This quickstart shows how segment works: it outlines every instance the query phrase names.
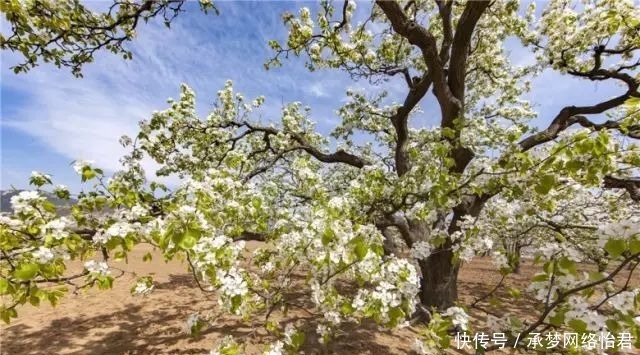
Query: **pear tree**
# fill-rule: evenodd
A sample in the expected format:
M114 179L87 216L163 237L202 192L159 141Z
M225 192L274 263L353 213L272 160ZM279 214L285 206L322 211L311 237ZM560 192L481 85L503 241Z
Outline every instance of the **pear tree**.
M122 158L122 170L109 175L87 161L74 163L80 178L94 187L78 195L70 216L60 217L40 192L51 187L61 199L72 196L66 188L53 187L50 176L35 172L30 181L35 190L22 192L12 199L13 213L0 219L0 291L3 295L2 318L10 322L24 303L56 302L70 288L109 287L120 272L109 265L111 258L124 258L137 244L151 244L167 259L185 258L199 288L217 297L219 310L261 323L275 339L264 347L268 354L296 353L311 335L327 344L344 324L360 324L365 318L392 329L412 320L424 322L415 350L435 355L452 346L451 331L489 330L506 334L510 347L541 351L527 346L526 338L543 332L568 330L581 334L600 332L632 334L635 347L640 347L640 291L632 276L640 261L640 71L640 11L631 0L574 1L558 0L548 2L411 0L362 2L321 1L319 5L282 15L287 40L268 42L274 53L264 64L269 71L287 64L287 56L302 56L309 71L340 70L355 80L368 80L377 91L347 91L343 105L335 112L340 121L328 137L316 132L312 109L298 102L286 103L277 117L262 117L264 97L246 98L234 90L231 80L219 91L214 109L202 118L195 110L196 94L183 83L179 97L141 123L136 137L120 139L131 153ZM115 1L106 13L96 14L75 1L9 1L0 6L13 31L0 37L0 48L21 53L25 61L14 69L21 73L50 61L79 75L96 51L104 49L131 58L125 46L141 20L161 16L169 24L181 11L184 1ZM559 80L616 83L618 94L580 106L571 102L544 120L542 128L531 123L538 114L525 98L536 74L555 71ZM506 289L513 299L501 307L516 307L523 294L535 302L536 313L523 320L510 313L497 314L477 301L466 304L458 295L460 266L481 255L490 255L503 279L493 290ZM525 253L539 268L525 290L510 289L502 282L515 272ZM275 322L271 315L301 308L315 317L313 335L294 322ZM140 166L146 156L160 164L155 176L180 176L180 186L163 186ZM516 38L535 60L517 65L504 43ZM391 79L403 81L405 95L397 102L390 100L385 87ZM242 343L225 337L211 353L241 353ZM153 279L143 276L131 290L138 295L153 292ZM433 105L435 124L422 126L416 122L426 104ZM197 334L209 319L195 315L188 319L188 328ZM65 269L69 259L83 261L85 271L71 276ZM486 321L467 316L471 309L486 313ZM210 2L200 1L203 10L215 9ZM571 352L589 352L576 343ZM582 272L588 264L596 265L592 272ZM259 246L249 248L246 241L256 241Z

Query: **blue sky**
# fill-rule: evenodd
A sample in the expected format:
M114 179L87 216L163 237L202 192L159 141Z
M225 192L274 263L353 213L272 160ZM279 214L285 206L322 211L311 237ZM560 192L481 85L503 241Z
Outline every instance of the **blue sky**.
M166 98L177 96L180 82L187 83L197 92L200 113L206 113L215 99L215 95L227 79L233 79L235 88L249 98L261 95L266 96L265 118L276 117L283 102L300 101L312 108L312 114L321 132L328 132L337 122L334 110L342 105L346 88L369 88L366 82L353 82L346 73L332 70L310 73L304 66L304 60L296 59L285 61L282 68L265 71L262 64L273 54L267 46L268 39L284 39L286 30L281 21L283 11L296 11L301 6L313 7L313 3L272 1L266 2L217 2L221 15L200 13L194 3L190 3L185 14L178 17L169 29L152 22L139 28L138 38L128 46L134 53L134 59L129 62L108 53L101 53L94 63L85 66L83 79L74 78L68 70L43 65L26 74L16 75L9 69L20 57L3 51L0 71L1 81L1 165L0 188L24 188L32 170L51 173L55 182L70 186L76 190L80 187L79 179L69 164L75 159L93 160L107 171L118 169L118 159L126 152L118 145L118 138L123 134L135 135L138 121L148 118L154 110L166 109ZM562 107L569 104L591 104L619 93L621 89L614 86L561 78L555 73L545 73L534 81L533 90L529 97L537 106L540 116L535 122L542 125ZM405 89L402 79L398 77L384 85L398 100ZM511 53L520 60L532 58L531 53L515 47ZM416 121L426 123L431 122L431 109L423 107L425 114ZM359 8L369 7L369 3L359 3Z

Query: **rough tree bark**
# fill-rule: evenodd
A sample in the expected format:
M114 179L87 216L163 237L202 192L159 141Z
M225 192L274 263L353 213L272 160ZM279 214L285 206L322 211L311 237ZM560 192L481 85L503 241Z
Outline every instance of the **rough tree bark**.
M453 306L458 297L457 286L457 282L459 266L453 263L453 253L451 249L452 244L449 242L444 245L434 250L432 254L425 260L423 260L419 263L422 274L422 278L420 296L421 303L426 307L435 307L442 310Z

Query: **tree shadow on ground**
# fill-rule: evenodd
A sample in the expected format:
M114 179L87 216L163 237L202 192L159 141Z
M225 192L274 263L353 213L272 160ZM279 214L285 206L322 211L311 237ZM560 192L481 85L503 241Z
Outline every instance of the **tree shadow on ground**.
M261 328L256 330L242 320L225 317L204 330L200 336L192 337L184 332L183 323L191 313L202 309L204 295L197 287L191 275L170 275L168 282L155 284L157 293L142 301L133 299L114 309L111 314L102 309L82 309L90 315L75 315L70 312L39 326L18 324L3 328L0 353L14 355L63 354L208 354L217 339L230 335L249 345L247 353L262 353L263 345L277 340ZM304 349L306 354L399 354L395 342L413 342L412 334L397 335L380 329L375 325L366 322L358 326L345 324L339 335L326 347L319 343L315 328L319 318L302 313L298 315L293 312L286 317L287 322L305 321L306 344ZM170 300L171 295L179 295L179 302ZM214 305L212 296L207 304Z

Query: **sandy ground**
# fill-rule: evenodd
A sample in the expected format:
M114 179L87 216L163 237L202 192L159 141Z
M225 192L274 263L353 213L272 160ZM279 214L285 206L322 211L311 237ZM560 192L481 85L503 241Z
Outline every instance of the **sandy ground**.
M151 262L142 262L142 256L149 250L139 246L130 256L130 264L118 263L113 265L128 271L136 270L139 276L154 275L155 291L146 297L132 297L129 290L137 277L129 272L115 281L114 289L107 291L90 290L78 295L68 294L56 308L45 305L35 308L28 305L19 309L19 317L8 326L3 324L0 330L0 354L207 354L218 339L226 335L233 335L249 345L246 350L250 354L260 353L260 345L274 341L262 329L254 331L242 321L227 316L218 320L198 337L191 337L182 331L187 315L199 311L203 313L217 308L215 298L199 290L188 271L186 264L179 261L165 263L161 257L154 257ZM323 349L314 341L310 341L305 353L374 354L403 354L411 352L417 330L410 327L391 332L381 331L371 324L358 327L350 327L334 341L328 349ZM459 281L461 297L467 301L483 295L499 281L500 276L488 259L479 259L462 268ZM529 277L535 270L526 264L521 274L510 277L508 284L525 287ZM519 306L523 318L532 313L532 305L523 300ZM308 337L314 337L313 331L309 329ZM472 315L482 317L479 312Z

